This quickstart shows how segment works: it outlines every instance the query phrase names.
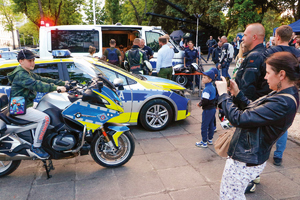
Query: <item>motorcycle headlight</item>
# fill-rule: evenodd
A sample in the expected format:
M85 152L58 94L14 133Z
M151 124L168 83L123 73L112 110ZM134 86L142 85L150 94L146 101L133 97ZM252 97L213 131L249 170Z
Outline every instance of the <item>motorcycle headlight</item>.
M185 90L171 90L174 92L179 95L183 97L187 97L185 95Z

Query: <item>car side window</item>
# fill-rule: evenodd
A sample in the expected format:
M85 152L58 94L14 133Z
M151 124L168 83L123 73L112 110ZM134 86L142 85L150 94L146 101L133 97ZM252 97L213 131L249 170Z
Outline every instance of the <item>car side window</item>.
M163 35L155 32L146 32L146 45L151 48L153 52L158 52L159 48L159 45L158 40L160 36L161 36Z
M76 66L75 65L74 63L66 63L67 68L70 80L78 80L80 84L85 84L92 80L92 77L88 74L86 73Z
M47 64L36 64L36 65L33 71L31 72L38 74L39 76L46 77L54 79L59 79L58 64L56 63L51 63Z
M98 65L96 66L103 72L106 77L108 77L109 81L113 83L113 82L115 78L119 78L123 80L123 86L124 86L128 85L126 76L120 74L105 68Z
M116 74L118 75L118 79L119 77L122 81L123 79L123 86L129 85L127 83L127 78L124 76L120 74Z
M4 85L10 85L7 77L7 74L11 72L15 69L16 65L15 67L5 68L0 69L0 85L6 86Z

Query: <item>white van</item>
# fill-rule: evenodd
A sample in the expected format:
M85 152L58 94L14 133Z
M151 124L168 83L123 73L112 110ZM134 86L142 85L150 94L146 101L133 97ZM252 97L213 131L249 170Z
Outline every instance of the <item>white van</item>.
M145 39L147 45L153 50L154 54L153 58L150 61L155 72L157 55L159 49L158 38L166 33L160 27L129 25L65 25L63 26L40 27L40 58L52 56L52 50L65 49L69 49L73 55L88 55L89 46L93 46L96 48L96 52L95 56L101 57L103 54L106 48L109 48L109 43L110 39L115 39L117 43L116 48L119 48L119 44L124 46L124 52L131 47L134 39L137 38L141 38ZM183 63L184 51L180 50L179 46L177 45L170 39L170 43L173 45L175 54L173 60L173 66Z

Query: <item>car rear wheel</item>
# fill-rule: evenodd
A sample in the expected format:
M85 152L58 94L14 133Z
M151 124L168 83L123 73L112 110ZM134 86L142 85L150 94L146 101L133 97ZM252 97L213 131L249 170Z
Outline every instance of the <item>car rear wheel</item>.
M186 87L188 83L188 79L187 76L183 75L175 75L177 76L173 76L173 81L174 81L183 86Z
M165 101L161 99L157 99L149 101L145 104L141 110L139 118L142 125L145 129L153 131L156 131L164 129L169 123L172 119L173 115L173 111L170 105Z

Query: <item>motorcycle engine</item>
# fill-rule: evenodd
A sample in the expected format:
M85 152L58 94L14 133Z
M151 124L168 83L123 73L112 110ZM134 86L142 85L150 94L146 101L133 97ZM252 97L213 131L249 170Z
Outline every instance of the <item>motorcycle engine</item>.
M67 133L63 131L64 132L60 134L53 139L52 148L57 151L63 151L71 149L75 146L76 142L76 141L75 137L71 134Z

